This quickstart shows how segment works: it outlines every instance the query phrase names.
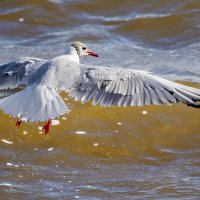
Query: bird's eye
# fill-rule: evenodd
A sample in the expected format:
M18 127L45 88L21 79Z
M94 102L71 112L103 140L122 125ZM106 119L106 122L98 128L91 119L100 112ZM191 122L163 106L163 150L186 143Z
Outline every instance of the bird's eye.
M82 47L82 50L86 50L86 47Z

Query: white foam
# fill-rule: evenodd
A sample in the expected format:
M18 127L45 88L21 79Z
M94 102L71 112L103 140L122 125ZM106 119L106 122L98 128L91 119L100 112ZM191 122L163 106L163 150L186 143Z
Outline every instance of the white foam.
M5 139L1 139L1 141L7 144L13 144L13 142Z
M74 133L81 135L83 135L87 133L84 131L77 131Z
M24 18L18 18L20 19L17 21L22 22L24 21Z
M142 114L145 115L148 113L145 109L143 112L142 110Z
M51 125L54 126L61 124L60 123L60 121L58 120L51 120Z
M94 143L93 146L95 146L95 147L100 145L98 143Z
M5 164L8 166L13 166L13 164L8 162Z
M23 131L23 133L25 136L28 132L27 131Z
M9 166L17 167L18 169L19 165L13 164L9 162L7 162L6 165Z
M48 148L48 151L52 151L54 148L55 147L52 147Z

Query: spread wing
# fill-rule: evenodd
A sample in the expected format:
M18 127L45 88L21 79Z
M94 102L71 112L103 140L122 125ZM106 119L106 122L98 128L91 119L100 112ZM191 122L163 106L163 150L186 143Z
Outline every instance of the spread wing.
M160 104L175 103L180 101L194 107L200 107L200 105L195 103L196 101L200 101L200 89L196 89L166 80L147 72L128 69L122 69L103 67L90 67L73 63L65 65L60 62L56 63L49 61L44 64L29 78L27 87L21 91L0 100L0 108L6 113L15 117L24 118L30 121L45 121L59 116L69 111L67 107L58 92L60 90L64 90L69 93L69 95L83 102L92 100L94 104L99 104L103 106L110 106L114 105L121 106L138 106L154 104L158 105Z
M81 66L81 71L79 79L74 86L74 87L68 90L70 96L82 102L92 100L94 105L99 104L103 106L110 106L114 105L121 106L138 106L154 104L156 105L180 102L186 103L186 104L194 107L198 107L200 106L194 102L200 101L200 89L193 88L160 78L148 72L129 69L112 68L104 67L97 67Z
M30 74L37 70L41 64L43 64L48 61L42 59L36 58L32 58L26 57L4 64L0 65L0 89L6 89L10 88L10 89L18 87L20 85L27 84L28 76L29 78Z

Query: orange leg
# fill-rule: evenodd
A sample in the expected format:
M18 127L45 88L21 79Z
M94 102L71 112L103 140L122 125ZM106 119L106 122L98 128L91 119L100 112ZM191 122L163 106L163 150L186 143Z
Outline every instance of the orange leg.
M21 118L20 120L19 118L16 123L17 128L19 128L22 122Z
M51 124L51 120L49 119L45 125L43 126L42 130L44 131L45 135L49 133L49 129Z

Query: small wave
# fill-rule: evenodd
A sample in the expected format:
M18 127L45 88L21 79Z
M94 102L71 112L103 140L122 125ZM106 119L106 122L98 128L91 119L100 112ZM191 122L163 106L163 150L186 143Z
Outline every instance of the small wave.
M1 13L0 11L0 15L1 17L6 15L10 15L15 13L19 13L24 11L32 7L33 6L23 6L21 7L17 7L5 9L0 9Z
M4 186L11 187L13 186L13 184L6 182L2 182L1 184L0 182L0 186Z
M106 22L112 23L113 22L122 22L131 21L137 19L155 18L157 18L169 16L171 15L170 13L164 14L149 13L145 14L137 14L133 13L129 15L110 17L102 16L89 15L89 14L84 13L83 12L82 17L84 17L91 20L100 20Z

